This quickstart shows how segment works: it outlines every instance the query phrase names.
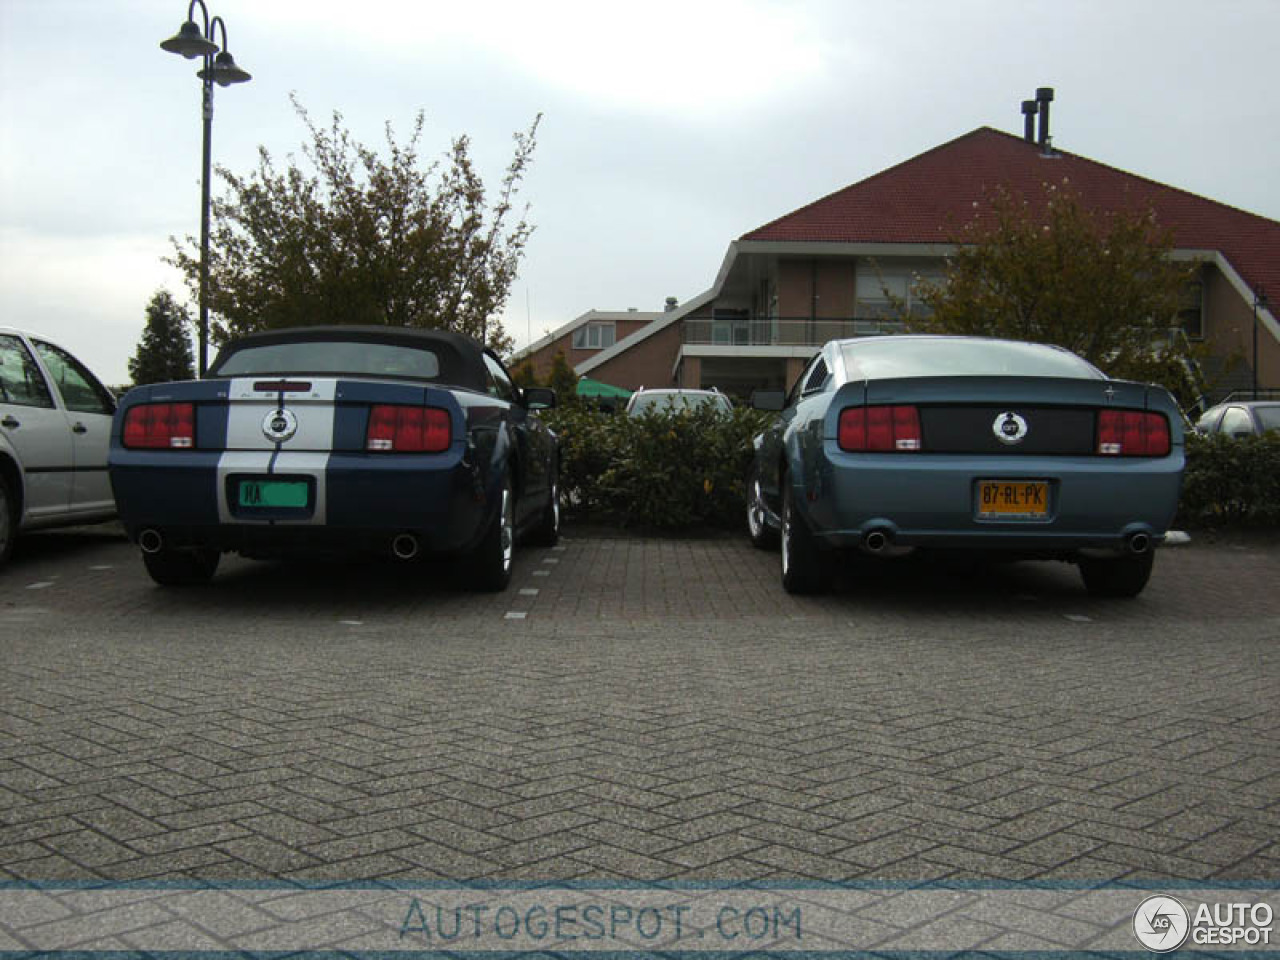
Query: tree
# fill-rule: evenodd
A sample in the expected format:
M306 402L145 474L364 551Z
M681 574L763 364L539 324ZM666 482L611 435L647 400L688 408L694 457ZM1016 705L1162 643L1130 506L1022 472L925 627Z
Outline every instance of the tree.
M176 380L192 379L195 375L191 342L187 330L191 321L188 312L176 302L167 290L159 289L146 307L146 324L134 356L129 360L128 367L134 386Z
M547 381L548 385L556 392L558 405L574 405L578 402L577 389L578 376L568 362L563 350L558 350L553 358Z
M958 237L943 282L921 284L920 295L933 313L922 322L916 317L910 324L939 332L1005 337L1058 345L1077 353L1113 376L1166 382L1178 378L1194 352L1186 339L1170 336L1185 291L1199 265L1171 260L1172 236L1156 222L1153 212L1135 207L1103 212L1090 208L1064 180L1063 185L1046 185L1042 197L1026 199L1000 189Z
M329 323L438 327L468 333L502 353L511 347L498 316L506 301L532 227L513 205L533 156L540 115L524 133L514 134L515 152L492 203L471 158L469 138L457 137L443 158L423 165L418 154L425 118L419 111L410 137L401 144L386 125L386 157L354 141L336 110L329 128L318 128L296 99L293 104L310 137L303 147L306 170L291 155L286 169L280 171L266 149L260 148L257 168L246 177L218 167L226 191L212 203L209 298L213 340L262 329ZM199 290L199 244L189 236L184 243L174 240L175 255L169 262L180 268L193 292Z
M531 359L525 358L511 370L512 379L515 384L523 388L528 387L538 387L542 385L538 377L537 372Z

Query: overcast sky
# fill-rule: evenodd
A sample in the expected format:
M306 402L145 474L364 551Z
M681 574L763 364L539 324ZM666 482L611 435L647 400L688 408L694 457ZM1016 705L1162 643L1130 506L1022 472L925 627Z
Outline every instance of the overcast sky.
M520 345L592 308L657 310L669 294L683 302L709 287L731 240L788 211L983 125L1021 133L1020 103L1040 85L1056 88L1051 130L1057 147L1280 220L1280 103L1275 84L1278 0L944 0L648 0L644 3L458 0L209 0L210 13L226 21L230 51L254 80L216 93L214 161L247 174L261 144L279 157L298 152L306 133L288 103L291 91L322 122L336 108L360 141L378 144L386 121L407 134L419 109L427 114L424 155L439 155L455 135L469 134L480 166L495 187L511 151L511 134L544 113L534 165L524 191L536 228L504 319ZM42 333L72 349L109 383L124 383L152 293L161 286L188 300L178 274L163 263L173 237L199 232L200 123L197 65L158 49L185 19L188 0L0 0L0 323Z

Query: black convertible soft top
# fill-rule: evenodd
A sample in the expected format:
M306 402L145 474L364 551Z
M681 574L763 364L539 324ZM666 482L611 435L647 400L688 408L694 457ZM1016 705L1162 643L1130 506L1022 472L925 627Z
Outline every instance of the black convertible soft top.
M435 356L439 367L439 373L429 378L438 382L485 392L488 385L488 373L483 360L486 350L478 341L464 334L441 330L372 325L331 325L276 329L244 335L227 341L220 349L210 369L210 376L226 376L219 371L233 355L255 348L288 344L331 343L361 343L402 346L411 351L429 351ZM233 375L295 373L299 374L320 372L313 370L272 370L236 370ZM353 369L342 371L329 369L326 373L369 375L369 371Z

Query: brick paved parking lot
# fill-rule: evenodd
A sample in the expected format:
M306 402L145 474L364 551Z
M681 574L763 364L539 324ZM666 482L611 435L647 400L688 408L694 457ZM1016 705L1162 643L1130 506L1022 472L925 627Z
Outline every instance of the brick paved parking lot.
M1089 600L1072 567L844 566L834 595L795 600L779 587L776 555L753 551L743 538L650 540L579 531L558 548L519 551L512 589L497 597L461 591L445 567L276 566L228 558L208 589L162 590L150 584L133 549L108 527L29 537L0 580L0 877L24 879L708 879L1280 880L1280 545L1258 540L1197 541L1161 553L1151 587L1136 601Z

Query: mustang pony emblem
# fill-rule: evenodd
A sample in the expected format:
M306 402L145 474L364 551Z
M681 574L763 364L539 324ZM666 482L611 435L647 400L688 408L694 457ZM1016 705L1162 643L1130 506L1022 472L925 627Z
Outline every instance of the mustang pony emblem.
M282 408L267 414L262 423L262 432L269 441L276 443L282 443L292 438L297 431L298 425L297 418L291 411Z
M993 433L1000 442L1006 445L1015 445L1021 442L1027 436L1029 429L1026 420L1015 412L1010 411L998 414L993 424Z

